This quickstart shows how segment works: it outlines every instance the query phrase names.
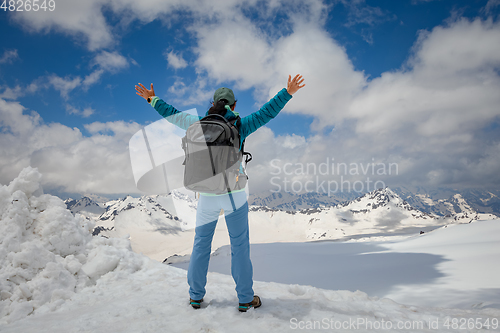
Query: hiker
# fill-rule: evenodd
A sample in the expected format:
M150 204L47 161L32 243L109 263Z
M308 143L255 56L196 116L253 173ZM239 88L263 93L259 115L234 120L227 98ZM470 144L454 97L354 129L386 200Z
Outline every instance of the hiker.
M239 311L244 312L253 307L258 308L262 303L258 295L254 295L253 287L253 270L250 255L247 196L244 188L222 194L200 193L197 208L196 223L194 243L187 275L189 287L190 303L193 308L200 308L205 292L212 240L221 208L223 209L231 244L231 273L236 285L236 290L239 302ZM289 75L287 87L278 92L274 97L257 111L238 120L239 114L235 111L236 101L232 89L223 87L216 90L211 108L207 111L207 115L212 114L219 114L229 121L237 119L235 123L238 129L240 137L240 149L242 148L245 138L275 117L298 90L305 86L303 77L298 74L292 79ZM144 98L162 116L175 125L186 130L194 123L203 118L179 111L156 96L152 84L149 90L140 83L135 86L136 94Z

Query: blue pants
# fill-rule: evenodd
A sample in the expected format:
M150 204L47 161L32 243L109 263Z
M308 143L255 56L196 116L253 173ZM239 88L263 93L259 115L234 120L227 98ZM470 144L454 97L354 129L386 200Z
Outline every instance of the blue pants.
M234 207L230 200L229 194L218 196L205 196L201 195L198 202L195 236L188 272L189 293L192 300L201 300L204 296L211 249L212 240L221 208L224 210L225 218L231 245L231 273L236 285L236 290L238 297L240 303L250 303L253 299L254 293L252 288L253 284L253 270L250 258L249 232L248 221L248 206L246 195L244 191L241 192L231 193L234 201Z

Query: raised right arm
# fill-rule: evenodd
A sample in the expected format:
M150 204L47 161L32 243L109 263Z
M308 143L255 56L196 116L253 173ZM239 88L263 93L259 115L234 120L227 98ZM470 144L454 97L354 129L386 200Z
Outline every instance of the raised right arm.
M156 111L168 121L177 126L185 130L192 124L200 119L200 117L179 111L172 106L166 103L155 95L153 86L152 82L149 90L139 82L135 87L136 91L136 94L142 97L155 108Z

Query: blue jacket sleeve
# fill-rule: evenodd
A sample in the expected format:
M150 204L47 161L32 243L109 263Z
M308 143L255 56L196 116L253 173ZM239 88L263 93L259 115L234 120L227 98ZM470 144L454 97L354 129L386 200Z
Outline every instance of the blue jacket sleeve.
M265 125L272 119L278 115L285 105L292 97L287 91L286 88L284 88L276 94L270 101L265 104L257 111L245 117L241 118L240 135L242 141L249 135L254 132L259 128Z
M192 115L188 113L182 112L178 110L174 107L168 104L159 98L154 105L155 110L168 121L177 126L185 130L187 130L189 126L201 118L198 116Z

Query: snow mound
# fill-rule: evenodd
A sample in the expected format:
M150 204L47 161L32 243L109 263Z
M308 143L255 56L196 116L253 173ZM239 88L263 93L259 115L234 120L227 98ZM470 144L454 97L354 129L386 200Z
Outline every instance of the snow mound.
M93 223L79 215L74 217L60 198L47 194L35 195L41 192L40 182L41 176L37 169L29 167L21 172L18 177L7 186L0 187L0 323L10 323L21 319L35 312L53 311L80 290L88 286L94 285L100 277L111 271L124 271L130 274L142 268L144 258L132 252L128 239L107 239L100 237L92 238Z

